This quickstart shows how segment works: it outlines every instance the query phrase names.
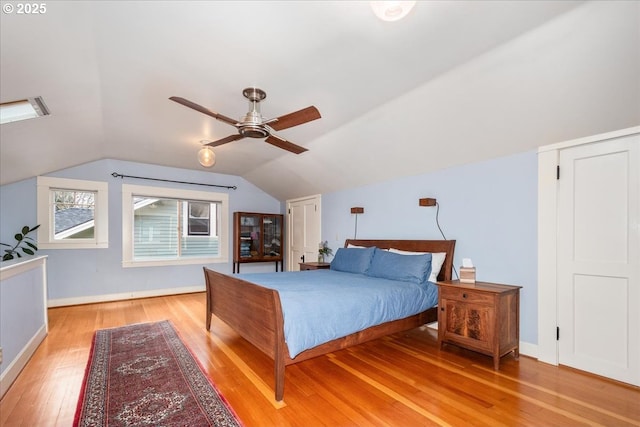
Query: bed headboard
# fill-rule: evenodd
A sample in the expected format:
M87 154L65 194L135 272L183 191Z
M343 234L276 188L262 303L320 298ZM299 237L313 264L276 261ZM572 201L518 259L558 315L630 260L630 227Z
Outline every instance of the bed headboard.
M351 245L369 247L374 246L383 249L393 248L406 251L423 252L446 252L445 260L438 276L438 280L452 280L453 258L456 240L372 240L346 239L345 246Z

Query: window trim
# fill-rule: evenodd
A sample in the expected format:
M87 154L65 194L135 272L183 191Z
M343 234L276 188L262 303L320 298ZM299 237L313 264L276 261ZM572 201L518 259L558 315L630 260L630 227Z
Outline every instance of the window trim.
M108 182L38 176L36 181L37 187L37 221L40 225L37 236L39 249L83 249L108 248ZM94 238L70 239L55 239L54 214L51 208L53 190L63 190L95 192L94 231Z
M138 267L188 265L210 263L227 263L229 259L229 196L225 193L220 193L160 187L156 187L122 184L122 249L123 257L122 264L123 268ZM183 200L193 200L220 203L219 246L219 257L186 258L182 259L136 261L133 257L133 196L138 196L156 198L163 198Z

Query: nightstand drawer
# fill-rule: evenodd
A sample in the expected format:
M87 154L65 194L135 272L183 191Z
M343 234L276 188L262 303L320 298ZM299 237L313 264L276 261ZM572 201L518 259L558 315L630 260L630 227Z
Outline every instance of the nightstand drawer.
M463 289L441 288L440 290L442 299L453 300L476 304L494 304L494 295L482 292L478 292L471 290L467 289Z

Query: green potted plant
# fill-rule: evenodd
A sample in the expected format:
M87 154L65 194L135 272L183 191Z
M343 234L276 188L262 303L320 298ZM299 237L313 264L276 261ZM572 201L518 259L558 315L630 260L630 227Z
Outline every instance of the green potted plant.
M321 263L325 261L325 256L330 255L333 253L332 249L328 247L328 241L324 241L319 244L318 258L318 262L322 262Z
M40 225L37 225L32 228L25 226L21 229L21 232L14 235L16 242L14 245L4 243L0 243L0 245L9 247L11 249L5 249L2 261L7 261L22 257L21 251L27 255L34 255L38 249L34 241L28 234L38 229Z

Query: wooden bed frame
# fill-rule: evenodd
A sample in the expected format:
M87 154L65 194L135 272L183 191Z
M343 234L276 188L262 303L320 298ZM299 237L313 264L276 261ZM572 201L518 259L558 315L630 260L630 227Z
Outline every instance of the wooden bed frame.
M282 309L278 292L228 275L216 272L205 267L204 271L206 283L207 299L206 330L210 330L212 314L226 323L240 335L274 360L275 366L275 399L279 401L283 400L285 367L308 359L329 353L397 332L406 331L437 320L437 311L435 307L409 317L381 324L317 346L299 353L293 360L290 356L284 337L284 327ZM392 248L409 251L422 252L443 252L447 254L437 280L451 280L455 240L346 240L345 247L350 244L369 247L374 246L385 249Z

